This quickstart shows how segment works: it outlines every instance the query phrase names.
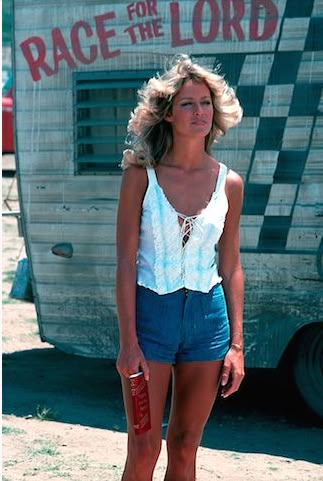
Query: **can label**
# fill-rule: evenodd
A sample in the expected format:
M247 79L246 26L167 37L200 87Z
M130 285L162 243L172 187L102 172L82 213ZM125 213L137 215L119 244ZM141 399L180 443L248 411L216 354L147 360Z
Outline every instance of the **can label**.
M139 372L130 376L129 377L130 384L133 406L133 413L134 425L135 434L142 434L146 432L151 428L150 411L149 399L148 386L146 381L144 378L143 372Z

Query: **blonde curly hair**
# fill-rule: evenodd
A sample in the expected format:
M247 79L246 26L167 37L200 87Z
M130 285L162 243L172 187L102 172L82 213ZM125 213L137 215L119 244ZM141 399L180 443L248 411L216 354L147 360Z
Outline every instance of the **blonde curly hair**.
M121 165L125 170L130 164L143 165L157 165L164 156L171 150L173 143L172 129L170 123L164 119L171 112L173 99L187 80L205 83L210 91L214 110L212 127L205 139L205 150L210 154L212 146L221 135L225 135L228 129L238 124L242 117L242 109L233 89L228 84L222 75L217 70L213 71L195 62L187 55L180 55L175 57L165 69L164 74L153 77L138 90L139 101L137 106L131 114L127 129L128 134L126 141L130 148L124 151Z

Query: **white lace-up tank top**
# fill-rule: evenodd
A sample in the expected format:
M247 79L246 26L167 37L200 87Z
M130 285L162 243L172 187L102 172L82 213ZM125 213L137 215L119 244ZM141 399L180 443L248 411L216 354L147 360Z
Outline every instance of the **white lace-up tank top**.
M170 293L182 288L203 292L208 292L216 284L222 281L217 269L215 248L222 234L226 215L228 208L228 202L225 190L225 184L227 172L226 166L221 162L215 189L207 206L199 215L187 216L177 212L169 202L158 182L154 168L147 166L148 184L143 202L137 261L137 283L160 294Z

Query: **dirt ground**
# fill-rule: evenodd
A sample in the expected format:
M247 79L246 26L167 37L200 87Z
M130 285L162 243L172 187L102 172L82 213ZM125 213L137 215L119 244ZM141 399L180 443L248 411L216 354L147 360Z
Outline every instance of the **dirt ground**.
M15 217L3 217L2 249L3 253L3 400L3 481L57 481L65 478L71 481L120 481L126 450L126 426L122 403L120 385L113 360L88 359L65 354L39 340L34 304L9 298L18 259L24 256L24 240L18 237L17 224ZM323 481L322 424L310 414L274 371L249 370L240 392L231 398L217 403L207 424L198 457L197 481ZM16 180L6 171L3 178L3 211L18 211ZM165 441L155 473L154 481L162 481L166 462ZM4 156L3 170L14 164L12 156Z

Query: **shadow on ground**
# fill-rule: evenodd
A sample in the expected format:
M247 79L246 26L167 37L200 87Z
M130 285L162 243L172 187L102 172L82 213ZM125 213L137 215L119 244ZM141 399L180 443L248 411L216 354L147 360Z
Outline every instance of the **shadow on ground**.
M3 356L3 413L22 417L35 416L40 408L50 409L56 421L125 432L126 428L119 377L116 371L114 361L80 357L66 354L54 348L44 348L11 353ZM289 391L275 371L267 370L249 370L240 393L227 400L219 399L212 413L204 434L202 445L209 448L239 452L264 453L317 463L323 463L322 444L322 423L313 417L305 408L293 391Z

